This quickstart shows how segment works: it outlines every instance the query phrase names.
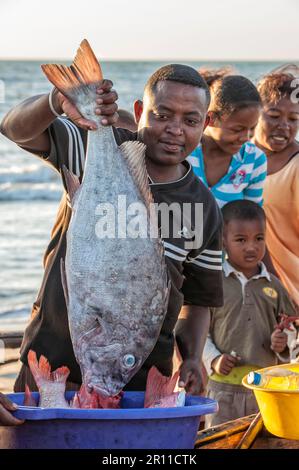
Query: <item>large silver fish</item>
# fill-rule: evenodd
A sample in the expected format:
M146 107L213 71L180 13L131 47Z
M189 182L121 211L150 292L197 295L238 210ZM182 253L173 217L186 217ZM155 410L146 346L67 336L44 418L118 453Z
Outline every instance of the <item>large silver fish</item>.
M80 366L84 384L102 394L112 396L118 394L137 372L154 347L160 332L167 309L169 289L162 241L149 235L157 230L153 225L157 223L151 209L152 200L144 158L145 146L138 142L127 142L117 147L112 128L99 125L98 130L90 132L88 136L88 150L81 187L77 177L65 171L73 212L67 235L67 249L65 261L62 266L62 275L67 305L71 336L76 358ZM97 84L102 78L101 68L88 42L83 40L71 67L60 65L43 65L42 69L52 83L73 102L84 117L99 122L99 117L94 114ZM133 214L138 207L133 203L142 204L146 214L138 220L142 225L143 235L134 239L134 230L124 215L124 210L117 205L129 206ZM131 233L129 237L125 235L126 229ZM112 232L115 224L115 238ZM135 224L131 213L131 223ZM151 213L151 228L149 223Z

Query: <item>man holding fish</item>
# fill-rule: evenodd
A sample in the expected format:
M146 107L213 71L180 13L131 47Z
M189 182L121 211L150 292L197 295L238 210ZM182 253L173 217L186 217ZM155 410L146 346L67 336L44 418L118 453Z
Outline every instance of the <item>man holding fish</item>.
M1 123L1 132L24 149L40 157L60 172L65 189L50 243L45 254L45 273L42 285L32 311L32 319L26 330L21 351L22 368L14 391L24 391L26 382L35 391L36 385L27 365L27 356L30 349L47 357L52 368L66 366L71 370L66 389L77 390L82 380L90 388L107 395L116 395L121 389L144 390L148 371L155 365L164 376L171 376L175 327L178 346L183 360L180 370L179 386L194 394L201 389L200 361L209 325L209 308L222 305L221 252L221 217L213 196L195 176L186 158L198 144L207 123L206 116L210 98L206 83L193 68L181 65L170 65L157 70L146 84L143 101L136 101L134 107L138 133L109 127L117 122L117 96L110 81L102 79L99 65L87 42L83 41L72 67L43 66L43 70L55 86L51 93L30 98L10 111ZM99 214L98 206L92 206L94 196L116 201L120 189L130 199L133 194L143 202L149 215L151 203L171 205L176 202L179 213L169 211L172 231L165 236L162 211L157 222L164 244L164 254L160 238L145 241L140 237L124 241L122 235L112 242L108 237L101 239L100 255L95 252L98 243L94 236L94 214ZM196 206L202 204L202 218L196 217ZM182 213L185 205L191 207L186 218ZM181 223L178 227L173 220L178 217ZM87 138L89 142L86 163Z

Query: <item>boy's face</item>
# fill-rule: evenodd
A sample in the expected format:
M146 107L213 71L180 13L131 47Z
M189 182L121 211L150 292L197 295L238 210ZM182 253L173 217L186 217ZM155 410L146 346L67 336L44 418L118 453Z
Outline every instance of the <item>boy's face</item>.
M138 124L138 132L139 138L147 145L146 155L150 160L156 164L166 166L178 165L195 149L201 138L206 122L207 105L206 100L206 95L203 89L193 86L167 80L158 82L155 92L145 93L143 104L141 101L135 103L135 117Z
M265 254L265 223L259 219L251 220L240 220L234 219L225 225L223 241L224 247L227 253L229 262L239 271L244 272L249 272L257 267L258 263L262 260Z
M289 97L284 97L277 103L269 103L264 106L262 113L255 131L255 137L258 143L262 145L264 148L274 152L279 152L285 149L289 145L293 143L299 128L299 103L292 103Z

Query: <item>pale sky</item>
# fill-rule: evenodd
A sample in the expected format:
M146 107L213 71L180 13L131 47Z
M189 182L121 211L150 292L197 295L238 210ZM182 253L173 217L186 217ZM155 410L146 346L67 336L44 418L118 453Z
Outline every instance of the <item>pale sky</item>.
M72 58L81 40L87 38L100 59L162 60L166 59L213 60L262 60L295 61L299 59L299 0L104 0L0 0L0 58L54 58L61 59Z

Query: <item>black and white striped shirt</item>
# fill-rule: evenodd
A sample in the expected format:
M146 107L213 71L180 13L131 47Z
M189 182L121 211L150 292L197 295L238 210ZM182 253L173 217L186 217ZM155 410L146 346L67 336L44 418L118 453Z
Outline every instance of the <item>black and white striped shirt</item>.
M155 203L178 203L182 209L184 203L203 203L203 234L202 245L198 248L186 248L186 240L190 240L194 214L191 213L190 220L184 220L180 229L182 236L179 238L172 234L163 239L167 265L172 286L167 314L157 344L141 370L136 375L133 388L143 389L147 371L153 365L157 365L164 375L170 375L171 371L174 342L173 330L183 303L212 307L222 306L222 232L222 218L213 196L194 174L190 164L185 161L186 173L180 180L169 183L150 183ZM60 259L65 257L66 245L66 233L71 215L71 210L67 202L67 197L65 193L62 198L54 227L52 231L52 237L44 257L45 271L41 288L33 309L33 319L26 330L20 358L26 363L27 354L30 348L47 357L53 369L63 365L68 366L71 372L69 380L80 384L81 378L80 370L74 356L68 326L67 313L61 281L60 270ZM50 155L39 155L60 173L66 189L62 169L63 164L82 180L87 142L87 132L78 128L68 119L62 117L56 119L49 128L51 146ZM118 145L127 140L137 140L137 135L123 129L115 129L115 135Z

